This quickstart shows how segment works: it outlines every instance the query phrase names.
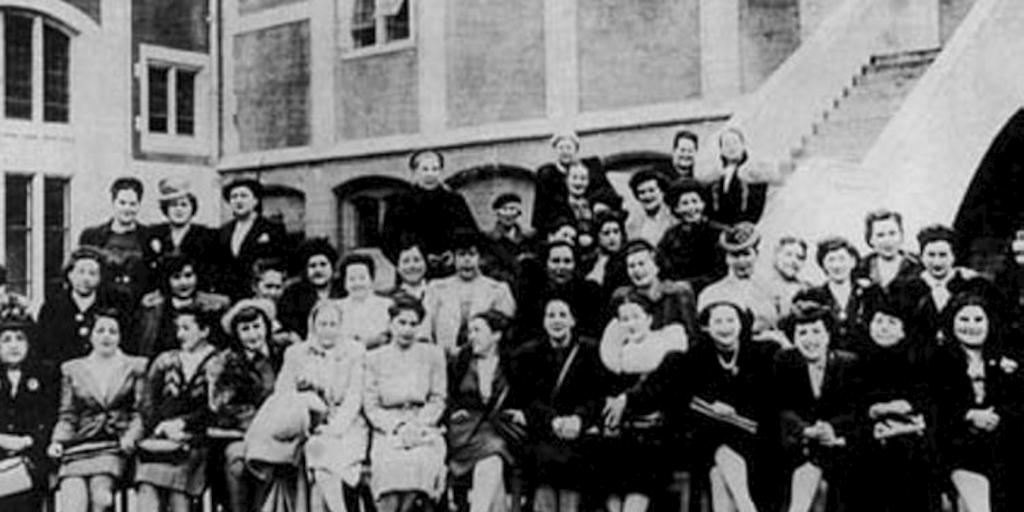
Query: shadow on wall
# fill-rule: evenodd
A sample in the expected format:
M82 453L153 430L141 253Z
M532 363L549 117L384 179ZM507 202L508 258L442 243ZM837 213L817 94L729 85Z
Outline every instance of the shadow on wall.
M986 272L997 272L1002 269L1007 252L1007 242L1018 228L1024 227L1024 204L1021 200L1021 193L1024 189L1024 109L1020 109L1005 124L988 149L972 179L956 217L954 226L962 238L960 260L973 267Z

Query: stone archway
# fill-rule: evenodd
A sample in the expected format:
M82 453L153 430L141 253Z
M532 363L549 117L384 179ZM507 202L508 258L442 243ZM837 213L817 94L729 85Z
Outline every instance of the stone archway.
M405 180L384 176L368 176L347 181L334 189L337 205L338 247L344 251L362 247L375 247L379 245L384 217L394 196L410 189L412 185Z
M959 256L963 263L988 273L994 273L1002 270L1007 252L1007 243L1017 229L1024 227L1024 206L1020 199L1020 191L1024 189L1024 108L1010 118L993 141L978 167L966 191L953 225L961 237Z
M470 207L479 228L483 230L492 229L494 217L491 205L494 198L505 192L513 192L522 197L524 208L522 219L531 219L532 215L535 181L535 175L531 170L514 165L497 163L471 167L455 172L445 181L448 186L462 194Z

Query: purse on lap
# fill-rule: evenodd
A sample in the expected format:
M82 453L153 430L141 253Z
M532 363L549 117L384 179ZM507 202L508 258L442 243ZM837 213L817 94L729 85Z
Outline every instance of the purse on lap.
M187 443L161 438L146 438L138 442L139 458L142 462L167 463L175 464L184 461L189 456L189 447Z
M33 482L29 472L28 462L24 457L16 456L0 460L0 497L5 497L17 494L31 490L33 486Z

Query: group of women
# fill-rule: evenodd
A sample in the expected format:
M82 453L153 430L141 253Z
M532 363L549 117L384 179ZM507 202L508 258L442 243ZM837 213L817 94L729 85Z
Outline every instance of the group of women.
M15 296L2 297L0 318L0 510L36 511L55 499L61 512L113 510L121 489L135 488L137 510L193 511L207 489L226 511L429 511L440 506L473 512L494 512L528 506L539 512L670 510L674 476L690 474L690 511L706 503L716 512L807 511L823 500L828 511L935 511L959 502L968 511L1019 510L1023 494L1012 485L1024 472L1012 449L1024 402L1015 323L997 285L959 285L978 278L932 252L952 244L942 236L921 242L925 268L912 257L870 268L891 276L882 284L853 282L858 255L849 243L822 242L818 256L829 282L789 298L784 316L769 332L756 327L749 305L724 292L698 306L691 295L721 275L718 253L693 284L663 283L649 241L627 251L624 218L601 211L588 218L600 255L584 268L575 241L554 234L537 254L517 254L507 287L484 283L485 289L515 290L515 303L478 309L472 293L450 304L459 331L449 351L435 343L425 325L437 321L437 290L426 277L449 263L467 291L480 282L481 240L464 245L436 225L429 250L411 233L392 233L397 284L386 297L372 290L376 266L370 257L346 257L337 269L337 254L324 242L303 245L300 277L286 286L283 268L254 260L249 287L235 283L229 298L203 285L214 280L198 254L163 254L138 302L107 296L107 254L84 246L70 256L63 294L48 298L36 320ZM442 155L423 151L411 159L415 175L427 175L437 196ZM727 249L723 259L731 268L757 256L756 242ZM868 241L881 255L895 244L874 239L890 218L868 220ZM687 181L667 204L701 201L703 192ZM697 207L694 223L676 235L707 238L707 220ZM194 214L194 196L167 196L167 201L189 201ZM225 197L255 186L227 187ZM735 283L749 278L729 269Z

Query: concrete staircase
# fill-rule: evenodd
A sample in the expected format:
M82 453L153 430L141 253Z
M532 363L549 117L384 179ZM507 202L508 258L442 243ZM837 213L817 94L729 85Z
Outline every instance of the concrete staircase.
M822 120L814 126L812 133L804 138L802 146L793 152L795 164L818 157L859 164L910 91L938 55L939 48L886 55L874 56L852 83L834 103L832 109L824 113Z
M814 241L827 234L844 236L858 241L860 224L849 220L863 218L865 204L875 204L886 187L876 176L861 169L861 163L920 78L924 75L939 53L939 48L872 56L869 61L832 103L792 155L791 165L783 169L782 186L770 188L768 208L761 222L762 232L770 238L792 233ZM824 215L820 205L827 205Z

